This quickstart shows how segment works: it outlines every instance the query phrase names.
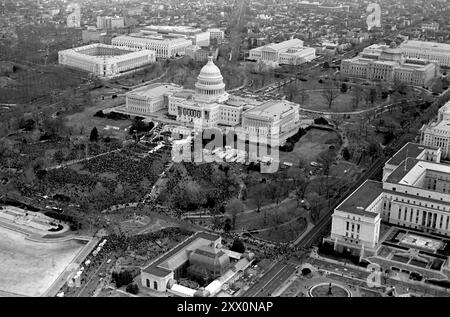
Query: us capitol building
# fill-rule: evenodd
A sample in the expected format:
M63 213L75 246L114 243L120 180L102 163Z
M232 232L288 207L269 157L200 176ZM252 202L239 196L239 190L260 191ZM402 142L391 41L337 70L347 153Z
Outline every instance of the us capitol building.
M277 136L280 140L280 144L298 128L299 116L299 105L285 100L278 100L260 101L231 95L226 92L220 69L213 63L213 58L209 57L207 64L202 68L197 78L195 89L185 89L178 85L166 83L158 83L139 88L130 92L126 96L126 105L122 112L133 115L148 117L167 116L172 119L174 124L191 128L195 127L206 128L211 128L220 126L235 127L237 131L246 134L250 133L260 136L273 137Z

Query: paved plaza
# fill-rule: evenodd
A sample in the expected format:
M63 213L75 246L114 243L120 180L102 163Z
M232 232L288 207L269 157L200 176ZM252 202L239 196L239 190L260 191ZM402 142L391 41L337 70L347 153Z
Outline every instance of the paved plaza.
M27 239L25 235L23 234L0 226L0 294L31 296L42 296L58 278L65 269L69 267L75 258L85 246L85 243L79 240L71 239L66 241L42 242Z

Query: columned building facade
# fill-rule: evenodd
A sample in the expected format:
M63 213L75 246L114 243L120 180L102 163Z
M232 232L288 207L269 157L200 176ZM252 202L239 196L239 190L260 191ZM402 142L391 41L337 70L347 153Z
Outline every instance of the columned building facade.
M441 148L442 154L442 158L446 160L450 160L450 101L443 106L439 109L438 114L437 120L424 125L421 129L421 143L428 146L433 146Z
M437 76L439 72L439 67L436 62L414 58L406 58L400 48L396 47L395 42L388 46L374 45L365 49L360 55L351 59L343 60L341 64L341 74L345 76L362 78L374 81L383 81L390 82L397 81L416 86L425 86L429 84L433 78Z
M450 44L430 42L408 40L400 44L400 48L405 55L410 58L417 58L436 61L441 66L450 67Z
M128 50L120 49L114 46L102 44L92 44L89 45L61 51L58 54L59 64L65 65L87 71L99 77L108 79L120 76L122 73L133 70L152 63L156 61L155 54L153 51L144 50L135 52Z
M325 239L332 242L338 250L347 249L357 254L376 254L380 243L380 221L424 232L430 234L437 234L450 237L450 165L440 162L441 152L439 148L413 143L408 143L385 164L382 182L369 180L365 182L336 208L332 216L332 228L330 237Z
M259 61L266 63L280 64L297 65L313 60L316 57L314 48L304 47L303 45L303 41L298 39L293 39L279 43L274 43L253 49L249 51L249 59Z
M184 38L165 38L161 36L141 36L138 34L131 34L129 35L123 35L113 38L111 44L117 47L131 50L135 51L142 50L150 50L155 51L156 57L161 58L169 58L177 56L181 56L185 55L185 49L191 45L192 45L192 41Z

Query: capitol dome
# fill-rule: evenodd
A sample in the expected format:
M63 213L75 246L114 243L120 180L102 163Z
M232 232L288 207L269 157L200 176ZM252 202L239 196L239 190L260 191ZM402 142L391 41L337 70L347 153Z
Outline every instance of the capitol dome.
M225 84L224 84L220 69L214 64L212 56L209 55L207 65L203 66L197 78L197 81L195 85L196 95L196 99L207 101L215 101L215 99L219 99L220 97L224 96L225 92Z
M214 64L212 56L208 56L208 60L207 64L203 66L198 77L199 81L201 79L223 79L221 73L220 69Z

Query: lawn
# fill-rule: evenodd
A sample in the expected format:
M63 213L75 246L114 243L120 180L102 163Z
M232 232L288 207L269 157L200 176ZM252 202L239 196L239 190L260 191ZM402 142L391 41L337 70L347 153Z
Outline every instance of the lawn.
M127 136L127 132L123 130L131 125L131 120L116 120L105 118L95 117L94 114L98 111L117 106L126 102L123 98L120 97L115 99L98 100L92 107L85 107L83 111L67 115L65 118L66 125L74 129L76 134L82 133L88 137L90 132L95 126L98 130L100 137L110 136L116 138L123 139ZM118 130L110 127L117 127L120 129Z
M305 210L297 206L296 199L280 203L278 206L271 208L266 208L259 212L242 213L237 216L236 223L236 230L251 230L274 227L290 221L298 217L302 216L306 216Z
M307 222L306 218L301 217L296 220L279 226L275 228L255 234L253 235L256 237L277 242L285 243L290 242L297 238L304 232L307 227Z
M302 107L314 110L321 111L346 112L352 111L352 94L348 93L343 94L339 92L338 96L333 102L331 108L329 106L327 101L323 95L323 91L308 91L308 98L304 104L302 104ZM365 105L362 101L360 106Z
M292 152L280 152L280 162L286 162L297 163L299 158L303 159L305 162L309 163L312 161L316 161L319 155L323 152L327 151L333 144L335 148L339 148L340 138L337 132L318 129L311 129L303 136L300 139L296 144Z
M8 78L11 80L3 80L9 84L4 87L0 88L0 102L9 103L23 103L28 102L36 98L41 97L48 96L50 91L54 91L63 90L67 88L72 88L76 87L85 81L81 78L86 76L86 74L80 71L67 68L60 65L41 65L21 69L3 78Z

